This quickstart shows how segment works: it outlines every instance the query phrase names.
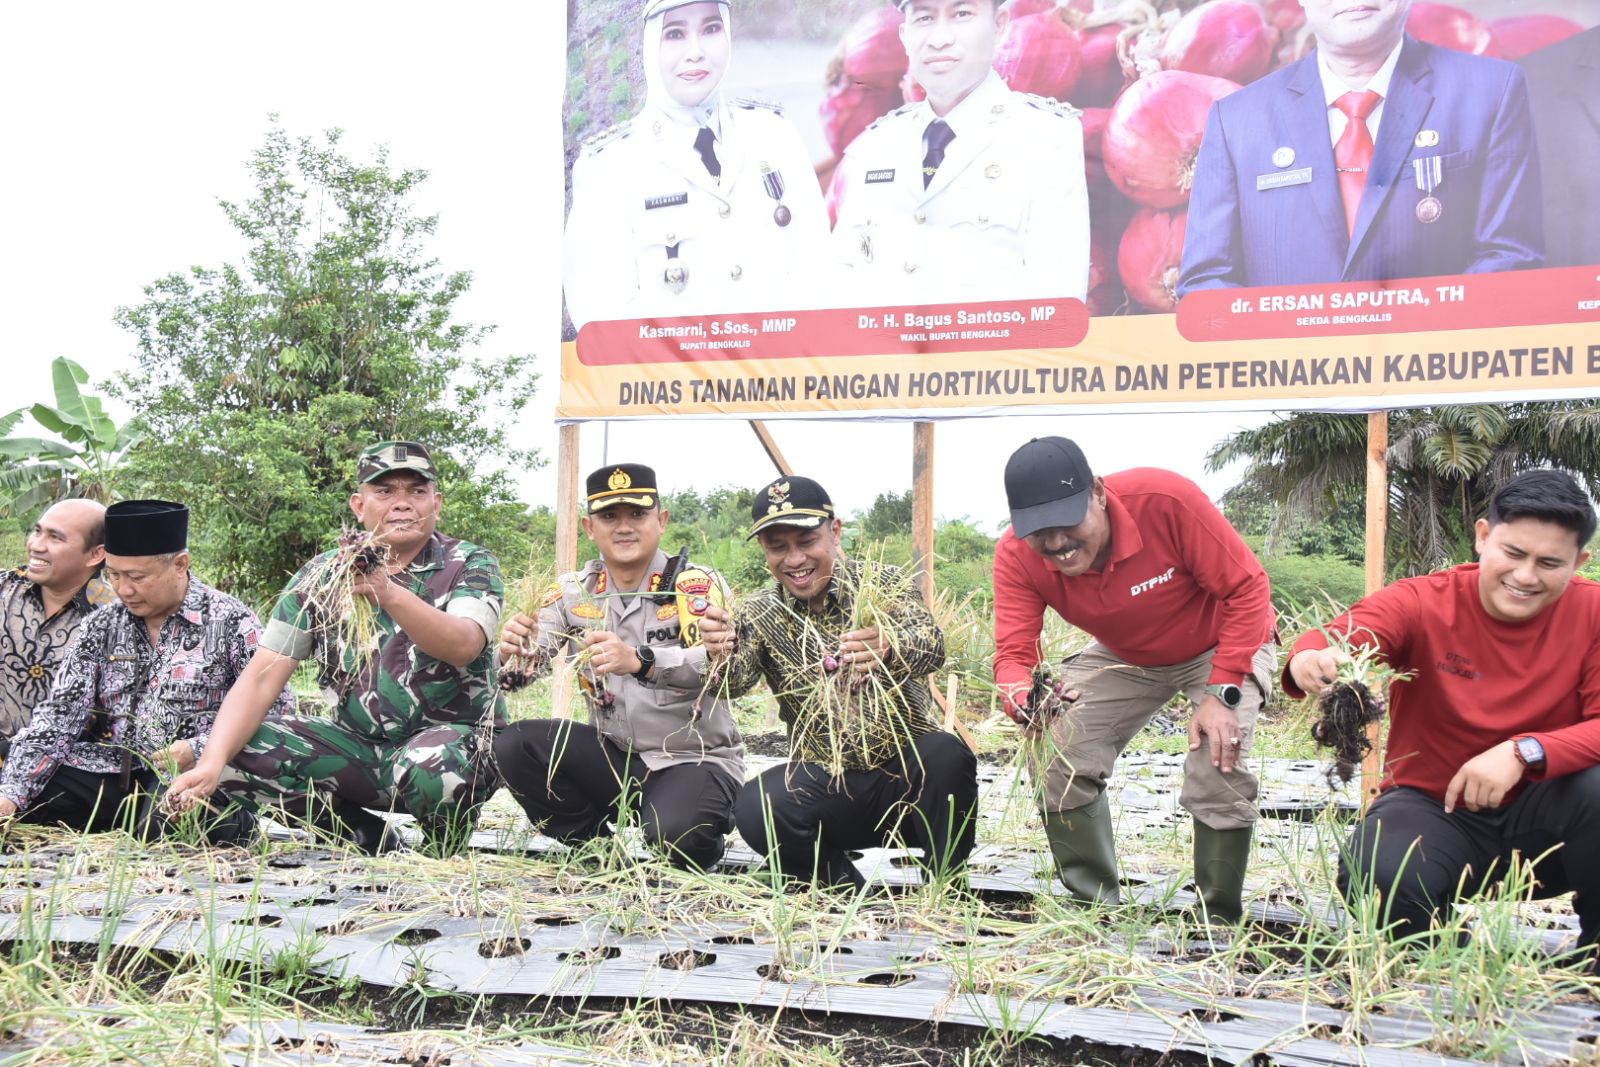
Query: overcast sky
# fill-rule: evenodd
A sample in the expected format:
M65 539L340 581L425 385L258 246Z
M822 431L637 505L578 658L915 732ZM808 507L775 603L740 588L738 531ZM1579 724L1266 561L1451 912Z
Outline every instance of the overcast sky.
M555 2L448 5L395 2L6 4L0 12L0 110L7 166L0 170L0 201L9 206L0 276L8 338L6 409L50 397L49 361L64 354L85 365L98 384L131 365L132 341L111 320L116 306L140 301L142 286L170 271L242 260L243 245L215 203L252 192L247 163L275 112L292 136L342 127L347 151L359 158L386 142L395 164L430 170L418 204L442 217L434 250L446 269L470 269L476 282L458 306L462 319L497 325L490 350L536 353L544 378L539 404L516 433L553 462L522 480L529 503L553 503L562 227L561 98L564 64L563 6ZM942 517L970 516L989 529L1006 515L999 473L1010 450L1031 436L1057 432L1080 440L1097 471L1158 464L1195 477L1216 497L1235 477L1203 474L1203 452L1227 433L1262 416L1227 413L1212 415L1022 417L941 422L936 433L936 509ZM745 422L640 423L585 426L582 436L581 469L623 460L650 461L667 489L763 484L774 473ZM777 442L798 471L820 478L846 512L866 507L878 493L910 487L910 424L786 422L772 424Z

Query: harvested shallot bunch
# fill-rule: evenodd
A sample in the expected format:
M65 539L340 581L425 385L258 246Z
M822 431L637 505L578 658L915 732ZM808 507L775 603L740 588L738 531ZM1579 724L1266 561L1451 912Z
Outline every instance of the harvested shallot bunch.
M1409 674L1395 671L1382 662L1377 646L1352 647L1340 640L1334 643L1352 658L1339 665L1337 679L1323 691L1317 702L1318 717L1312 727L1312 736L1318 746L1333 749L1334 762L1327 772L1330 785L1349 782L1372 747L1367 726L1381 720L1387 712L1390 683L1409 679Z

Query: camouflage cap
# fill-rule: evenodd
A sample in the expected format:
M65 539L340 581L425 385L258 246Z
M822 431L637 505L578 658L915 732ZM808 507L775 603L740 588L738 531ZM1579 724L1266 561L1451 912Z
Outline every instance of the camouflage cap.
M357 469L358 483L365 484L394 471L407 470L415 472L430 481L437 481L437 473L426 447L416 442L396 441L382 441L364 450L358 458Z

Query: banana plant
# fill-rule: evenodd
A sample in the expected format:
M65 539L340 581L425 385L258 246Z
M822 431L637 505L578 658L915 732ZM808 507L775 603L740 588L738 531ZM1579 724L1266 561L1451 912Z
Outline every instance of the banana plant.
M90 376L78 363L60 356L51 363L55 404L36 403L0 417L0 516L23 516L63 499L82 497L108 503L117 498L117 481L139 436L128 424L120 427L104 412L102 399L84 392ZM58 438L11 435L28 416L41 427Z

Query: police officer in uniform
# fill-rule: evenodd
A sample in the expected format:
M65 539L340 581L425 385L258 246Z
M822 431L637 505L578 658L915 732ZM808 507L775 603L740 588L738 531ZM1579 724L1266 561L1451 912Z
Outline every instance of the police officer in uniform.
M575 843L601 835L626 807L640 819L646 841L680 866L706 869L722 856L744 770L742 744L727 701L706 687L706 653L700 642L699 625L709 605L727 603L726 589L716 571L665 554L659 547L669 514L661 508L653 469L639 464L619 464L594 471L587 480L588 512L582 524L602 557L560 578L545 595L537 618L520 613L507 622L500 643L503 685L525 684L561 655L574 656L590 713L590 724L544 719L518 721L500 733L494 750L503 779L536 827L558 840Z
M920 303L983 299L1085 298L1089 263L1089 220L1081 123L1076 110L1057 101L1012 92L992 69L997 44L1010 16L1002 0L895 0L907 15L900 31L910 60L910 75L926 92L926 99L891 112L864 130L845 151L842 201L833 235L835 259L851 269L845 284L858 291L865 281L874 302L909 301Z
M566 229L565 299L574 328L592 320L788 309L797 301L785 283L793 272L809 278L826 257L827 215L812 163L795 128L776 106L751 100L730 98L719 90L732 54L729 9L724 0L644 0L643 62L647 91L645 107L634 118L589 140L573 165L571 206Z

